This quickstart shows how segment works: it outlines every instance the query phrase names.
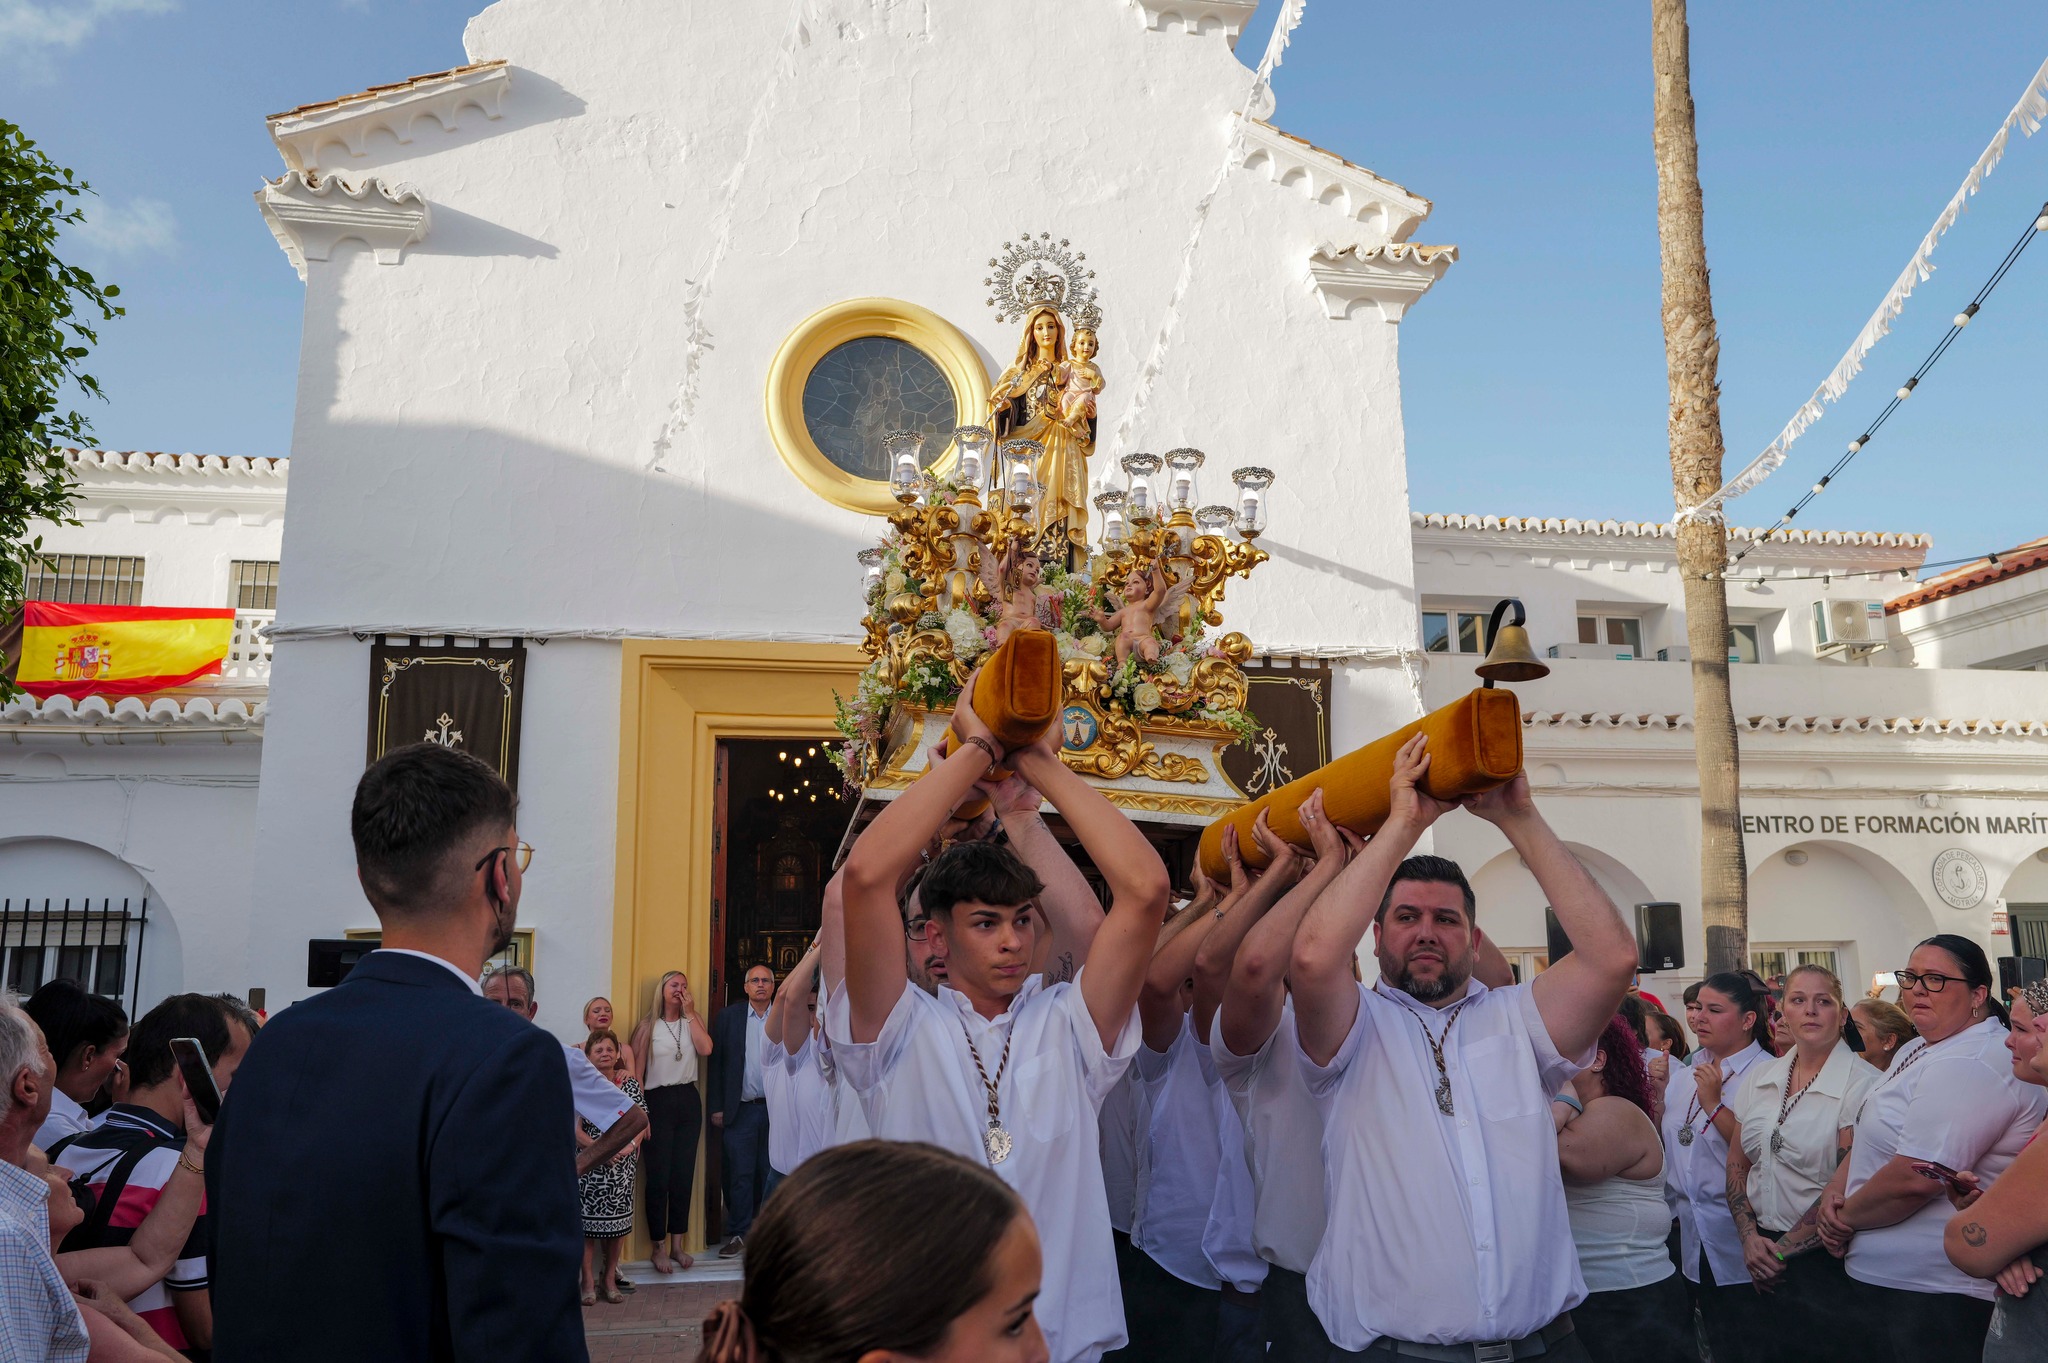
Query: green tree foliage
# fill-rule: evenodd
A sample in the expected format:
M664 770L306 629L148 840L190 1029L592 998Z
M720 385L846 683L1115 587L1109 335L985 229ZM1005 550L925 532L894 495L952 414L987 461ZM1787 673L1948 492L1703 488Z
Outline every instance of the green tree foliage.
M91 425L79 412L59 410L66 387L101 398L99 383L81 367L97 337L93 327L123 312L109 301L120 292L114 285L101 286L87 271L65 264L56 253L61 230L83 219L80 203L91 188L68 169L54 164L16 125L0 119L0 618L16 611L23 596L25 564L42 543L28 532L36 520L69 524L75 488L58 447L87 444ZM15 689L0 679L0 697Z

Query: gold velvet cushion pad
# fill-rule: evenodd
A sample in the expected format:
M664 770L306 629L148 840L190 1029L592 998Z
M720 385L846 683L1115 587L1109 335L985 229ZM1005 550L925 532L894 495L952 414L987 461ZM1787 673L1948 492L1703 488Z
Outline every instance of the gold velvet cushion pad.
M1055 635L1042 629L1021 629L985 660L974 683L973 709L1005 752L1021 749L1038 741L1058 720L1064 699L1063 676ZM965 802L954 812L957 818L976 818L988 803L977 798ZM948 755L959 745L957 733L949 726L943 748ZM989 775L992 780L1006 779L1011 773L1000 767Z
M1252 839L1252 827L1260 811L1267 811L1270 830L1288 843L1306 849L1311 843L1298 818L1299 807L1316 788L1323 789L1326 814L1338 825L1364 837L1376 832L1389 815L1394 757L1414 733L1427 733L1431 762L1420 787L1430 795L1445 802L1490 790L1511 780L1522 767L1522 731L1519 701L1509 690L1481 688L1242 807L1210 824L1200 841L1200 863L1207 876L1220 881L1229 873L1223 854L1223 830L1235 826L1241 855L1247 867L1262 868L1269 860Z

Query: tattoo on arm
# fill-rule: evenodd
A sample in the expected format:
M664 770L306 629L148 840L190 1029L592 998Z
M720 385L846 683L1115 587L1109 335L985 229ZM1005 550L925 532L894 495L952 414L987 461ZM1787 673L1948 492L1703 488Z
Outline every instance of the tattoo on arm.
M1982 1248L1988 1240L1988 1233L1980 1224L1973 1221L1962 1226L1959 1233L1966 1243L1973 1248Z
M1732 1163L1728 1171L1726 1197L1739 1237L1745 1239L1758 1231L1757 1218L1751 1202L1746 1193L1746 1172Z
M1073 952L1062 952L1053 966L1046 971L1048 985L1070 981L1076 976Z

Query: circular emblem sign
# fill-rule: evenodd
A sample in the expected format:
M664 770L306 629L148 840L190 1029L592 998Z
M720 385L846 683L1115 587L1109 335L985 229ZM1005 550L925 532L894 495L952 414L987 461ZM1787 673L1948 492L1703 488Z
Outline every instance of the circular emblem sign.
M1949 849L1938 854L1933 863L1933 878L1935 887L1942 900L1953 908L1966 909L1975 907L1983 900L1987 886L1987 875L1979 859L1970 852L1962 849Z
M1099 723L1095 714L1084 706L1076 704L1067 706L1062 713L1061 723L1064 748L1069 751L1081 751L1093 746L1099 733Z

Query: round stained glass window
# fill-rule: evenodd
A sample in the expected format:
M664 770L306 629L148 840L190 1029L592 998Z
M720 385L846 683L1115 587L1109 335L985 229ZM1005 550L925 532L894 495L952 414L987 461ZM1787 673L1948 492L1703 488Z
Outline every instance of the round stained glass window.
M811 440L833 465L854 477L885 482L891 473L882 438L892 431L911 430L925 434L924 459L927 467L945 453L958 420L956 393L937 363L917 348L896 338L868 335L837 344L818 360L803 383L802 418Z

